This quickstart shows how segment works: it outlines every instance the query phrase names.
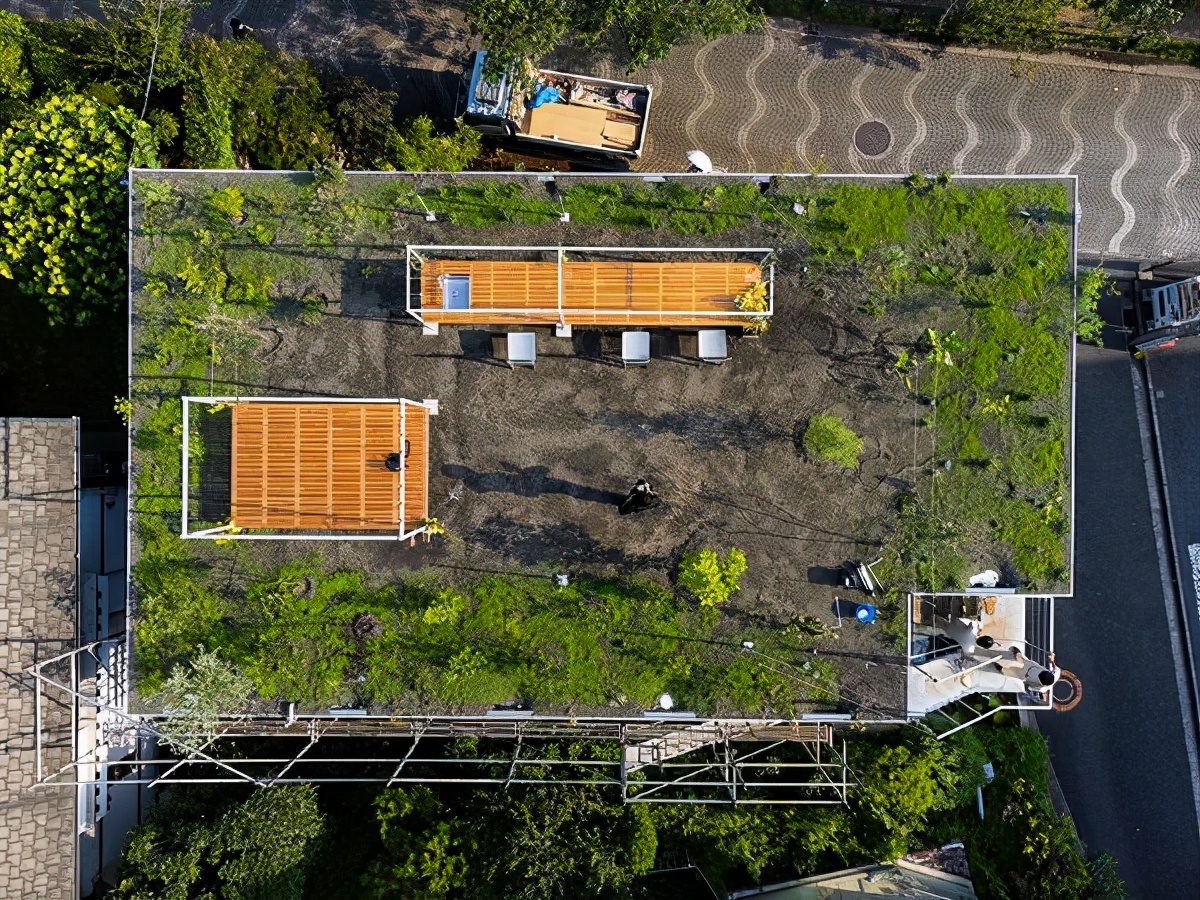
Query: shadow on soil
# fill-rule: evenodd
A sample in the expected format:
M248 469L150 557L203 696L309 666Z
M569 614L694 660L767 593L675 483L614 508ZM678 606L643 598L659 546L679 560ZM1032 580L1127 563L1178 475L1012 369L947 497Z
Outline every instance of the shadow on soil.
M549 477L549 469L540 465L521 469L505 465L502 472L479 472L463 465L444 465L441 470L443 475L461 480L472 491L483 493L501 492L526 497L537 497L543 494L561 494L583 500L617 506L625 499L623 494L580 485L566 480Z
M647 415L631 412L613 411L600 416L598 421L603 425L623 431L642 440L665 434L686 438L706 450L752 452L760 449L765 442L776 439L791 439L792 433L776 429L757 412L744 412L725 409L710 412L694 410Z
M537 526L515 521L502 513L489 518L468 537L468 542L498 553L523 565L532 567L542 565L554 558L577 564L618 566L628 571L643 571L668 568L672 560L644 554L629 554L616 547L603 546L582 526L567 522Z

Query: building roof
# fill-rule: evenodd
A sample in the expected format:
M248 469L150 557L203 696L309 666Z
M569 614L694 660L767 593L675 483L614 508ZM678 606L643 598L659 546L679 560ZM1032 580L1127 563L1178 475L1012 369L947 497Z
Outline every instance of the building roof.
M695 262L565 261L557 262L428 259L420 269L421 319L448 324L566 323L584 325L743 325L749 315L736 307L735 300L747 287L764 280L760 264L743 262ZM450 311L449 289L456 277L463 291Z
M0 502L0 596L5 597L6 633L13 640L0 643L0 670L6 672L0 710L0 741L6 750L0 760L0 848L0 897L76 898L75 834L76 822L75 790L67 786L31 790L38 773L34 736L37 716L33 677L24 673L31 664L69 650L75 643L77 503L75 461L76 421L71 419L5 419L3 432L5 476ZM70 762L73 743L71 703L44 703L40 719L44 772L49 773Z
M240 529L276 529L306 531L374 531L411 530L427 517L428 408L410 401L364 402L270 402L251 400L233 403L233 441L231 495L231 521ZM390 471L385 464L389 454L405 454L400 472Z

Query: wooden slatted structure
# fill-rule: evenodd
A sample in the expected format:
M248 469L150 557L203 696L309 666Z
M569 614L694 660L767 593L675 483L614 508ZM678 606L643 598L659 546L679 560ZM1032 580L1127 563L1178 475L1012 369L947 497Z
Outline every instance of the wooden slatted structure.
M564 262L562 266L562 306L559 310L559 264L552 262L449 260L425 260L420 275L421 317L427 321L448 324L552 324L560 321L582 325L717 326L744 324L748 314L738 311L733 301L741 292L764 277L760 266L750 262ZM470 281L470 309L442 310L442 276L468 276Z
M402 505L405 531L418 527L428 514L427 499L428 457L428 408L412 403L247 402L232 404L231 522L238 528L307 531L399 531ZM400 473L386 469L387 455L405 451L404 462Z

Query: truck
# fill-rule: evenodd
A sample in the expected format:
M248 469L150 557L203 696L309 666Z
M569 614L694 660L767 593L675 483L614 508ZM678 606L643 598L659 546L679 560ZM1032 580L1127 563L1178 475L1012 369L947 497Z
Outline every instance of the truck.
M651 86L537 68L525 60L512 66L498 78L485 73L487 51L481 50L470 55L464 75L465 90L460 93L455 116L484 134L548 152L581 151L594 158L637 160L642 154L653 90Z

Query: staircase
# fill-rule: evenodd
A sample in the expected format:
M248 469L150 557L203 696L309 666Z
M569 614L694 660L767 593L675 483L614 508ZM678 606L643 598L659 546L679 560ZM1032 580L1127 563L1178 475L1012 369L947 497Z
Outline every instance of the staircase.
M624 750L624 767L626 775L648 766L657 765L692 751L715 743L720 740L733 739L751 730L750 724L704 722L626 746Z

